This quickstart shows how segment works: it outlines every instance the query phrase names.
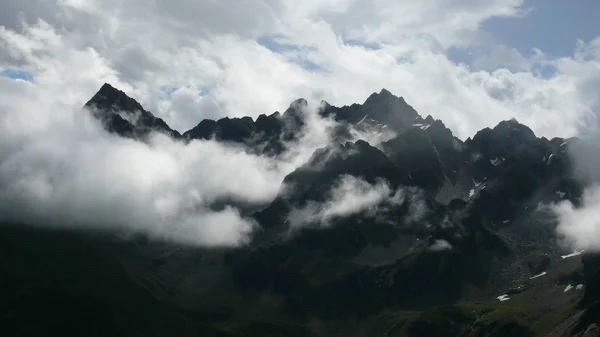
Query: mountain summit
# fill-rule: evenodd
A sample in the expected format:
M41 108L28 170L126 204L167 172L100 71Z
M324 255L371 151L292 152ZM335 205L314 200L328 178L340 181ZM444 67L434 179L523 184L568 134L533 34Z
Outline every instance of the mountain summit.
M178 139L182 137L178 132L170 128L164 120L156 117L150 112L145 110L135 99L131 98L121 91L106 82L100 89L84 106L93 111L94 115L99 118L108 130L121 136L133 138L147 137L150 132L159 132L164 133L174 138Z

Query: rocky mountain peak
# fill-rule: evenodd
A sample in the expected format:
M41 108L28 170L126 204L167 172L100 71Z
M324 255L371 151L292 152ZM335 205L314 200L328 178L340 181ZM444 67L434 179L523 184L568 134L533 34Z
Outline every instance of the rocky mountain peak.
M106 112L124 112L131 113L139 111L145 111L141 104L134 99L130 97L122 91L114 87L108 83L104 83L100 90L84 105L87 107L93 107Z
M164 120L156 117L150 112L144 109L141 104L134 99L130 97L122 91L117 89L107 82L100 89L84 106L88 109L97 117L101 120L107 130L122 136L132 138L145 138L152 132L158 132L166 134L176 139L182 138L178 131L176 131L170 128Z
M401 97L396 96L386 89L382 89L379 93L374 93L369 96L362 106L362 110L372 119L378 122L388 125L397 131L401 132L411 127L414 122L422 119L415 109L411 106Z

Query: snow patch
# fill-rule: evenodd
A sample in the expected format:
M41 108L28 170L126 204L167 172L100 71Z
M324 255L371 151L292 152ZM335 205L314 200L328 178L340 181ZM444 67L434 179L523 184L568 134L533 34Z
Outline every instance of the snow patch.
M505 158L503 157L499 158L497 157L495 158L490 160L490 163L494 166L498 166L504 162L505 160Z
M564 292L567 292L573 288L574 288L573 286L569 284L570 285L566 285L568 286L564 289Z
M485 189L487 183L484 181L488 178L486 177L484 177L481 183L476 181L472 178L471 179L474 185L474 189L473 187L469 192L469 197L467 198L472 198L475 194L475 193L484 189ZM483 181L483 185L482 183Z
M584 251L585 250L580 250L582 251L574 251L573 253L566 255L561 256L562 259L564 259L577 256L581 255Z
M477 182L473 179L472 178L473 185L474 183L475 188L479 187L482 183L483 181L487 180L487 177L484 177L482 181L482 182Z
M556 191L556 195L557 193L561 199L562 198L567 194L564 192L560 191Z
M356 126L360 125L367 117L368 115L367 113L357 124L356 122Z
M420 127L422 130L426 130L432 125L424 125Z
M546 275L546 272L545 271L541 273L533 276L529 278L532 279L533 279Z
M497 297L498 300L502 302L505 301L510 300L509 296L507 294L503 294L503 295Z
M576 286L576 290L580 290L584 288L584 285L583 284L579 284Z

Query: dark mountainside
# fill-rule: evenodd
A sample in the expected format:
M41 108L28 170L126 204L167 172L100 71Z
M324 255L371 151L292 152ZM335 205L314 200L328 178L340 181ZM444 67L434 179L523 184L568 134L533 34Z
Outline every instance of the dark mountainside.
M12 336L283 336L479 337L510 336L600 336L600 255L592 254L569 256L556 245L555 220L540 204L568 200L579 205L583 187L574 177L566 148L577 145L577 139L539 138L526 126L513 119L482 130L463 143L441 121L422 117L408 104L385 89L368 97L364 103L336 108L323 101L318 114L337 120L334 144L316 151L309 161L288 175L283 181L286 191L252 215L261 226L248 246L232 249L193 248L149 241L142 237L127 241L106 234L54 231L7 224L0 226L0 309L0 327ZM183 142L211 139L245 146L249 152L269 156L280 156L292 140L298 140L305 126L305 99L296 99L284 113L204 121L181 135L122 92L106 83L86 105L111 133L144 141L155 130ZM320 218L311 218L299 229L292 224L294 210L324 204L336 186L352 177L374 184L386 183L391 193L374 214L368 210L330 219L325 227ZM382 133L389 130L391 137L376 147L351 135L353 131Z

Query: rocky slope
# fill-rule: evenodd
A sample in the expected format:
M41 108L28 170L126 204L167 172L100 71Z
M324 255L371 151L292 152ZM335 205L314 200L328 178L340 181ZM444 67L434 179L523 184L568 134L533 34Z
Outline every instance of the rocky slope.
M2 324L25 336L43 335L45 330L77 335L85 329L98 330L98 335L243 336L593 336L600 324L600 259L594 255L568 255L556 245L553 216L538 205L567 199L578 205L583 186L572 176L573 168L566 150L577 139L542 139L514 119L480 131L463 143L441 121L419 115L411 106L385 89L368 97L364 103L336 108L323 101L317 115L337 121L332 144L315 152L309 160L284 178L280 195L253 216L261 226L248 246L235 249L198 249L154 242L118 240L109 236L41 231L14 226L2 226ZM304 99L295 100L284 113L203 121L181 135L122 92L106 84L86 105L111 133L144 141L151 132L162 132L184 143L204 138L244 146L248 152L266 156L280 156L290 142L298 139L307 125ZM364 209L349 209L342 215L328 209L334 202L347 203L338 192L347 189L379 192L377 202ZM380 144L371 144L355 135L380 135Z

